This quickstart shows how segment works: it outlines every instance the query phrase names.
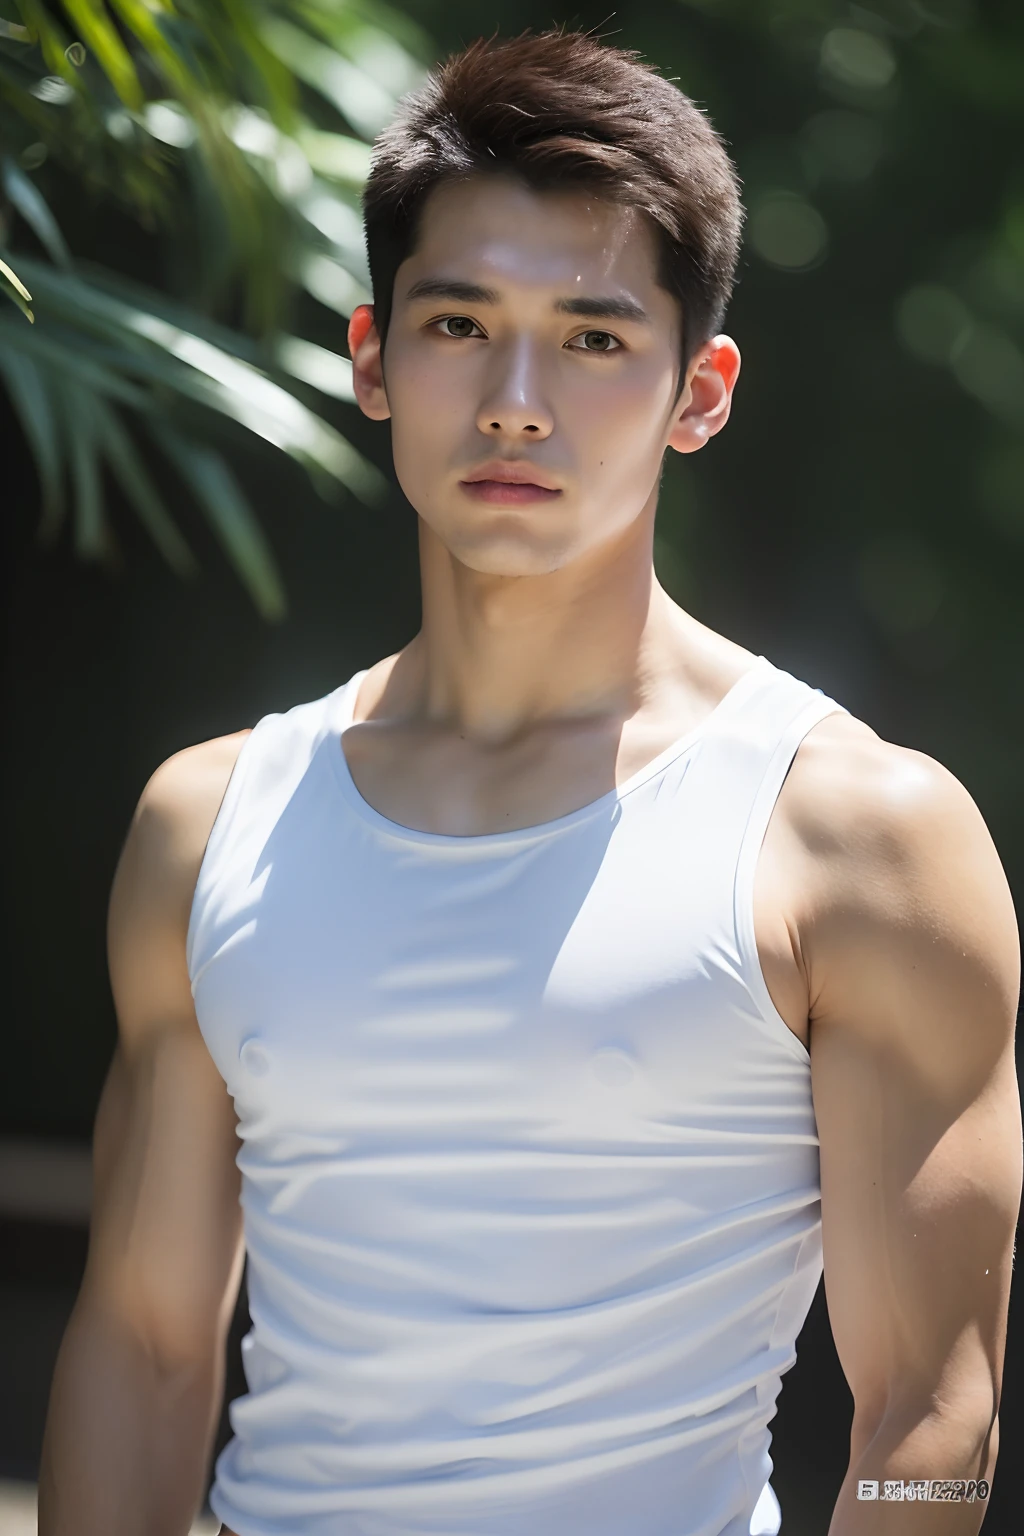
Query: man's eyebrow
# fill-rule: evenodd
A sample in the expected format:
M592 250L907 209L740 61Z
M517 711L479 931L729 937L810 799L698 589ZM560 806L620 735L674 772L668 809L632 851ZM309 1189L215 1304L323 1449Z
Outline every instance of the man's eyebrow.
M605 319L649 323L651 317L635 299L625 297L580 295L557 300L553 306L556 312L589 319ZM406 296L407 301L431 298L474 304L494 305L500 301L500 293L495 289L452 279L427 277L419 280L410 287Z
M580 296L558 300L554 306L557 312L587 318L620 320L647 323L650 317L640 304L635 300L623 297Z
M466 282L441 278L423 278L413 284L406 295L407 300L430 298L446 299L459 302L486 304L497 304L500 296L497 290Z

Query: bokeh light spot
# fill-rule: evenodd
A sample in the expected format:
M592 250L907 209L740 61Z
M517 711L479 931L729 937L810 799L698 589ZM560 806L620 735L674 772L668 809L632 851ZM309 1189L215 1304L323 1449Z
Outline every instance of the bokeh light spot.
M1024 357L1013 339L992 325L980 324L974 327L962 344L955 348L951 360L951 368L961 387L997 415L1009 422L1024 420Z
M896 72L896 60L891 48L883 39L857 28L838 27L826 34L821 47L821 63L824 70L843 84L869 90L879 90L889 84Z
M750 241L757 254L770 265L787 270L803 270L815 264L824 256L828 240L827 226L818 211L805 199L794 193L778 191L764 195L755 205L750 219Z
M963 302L951 291L938 285L919 285L909 290L898 304L896 318L897 331L904 346L919 359L936 364L948 364L957 349L964 345L973 327L971 316Z
M860 113L838 109L817 114L806 122L799 136L806 161L814 174L848 182L864 181L874 170L881 155L883 144L881 128L877 120Z

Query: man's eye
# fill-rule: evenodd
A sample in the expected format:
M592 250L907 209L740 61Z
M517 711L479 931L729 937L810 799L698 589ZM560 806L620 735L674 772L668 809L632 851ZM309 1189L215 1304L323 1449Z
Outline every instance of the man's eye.
M453 337L462 338L468 337L479 328L470 318L462 316L452 316L444 318L439 322L443 328L443 334Z
M609 333L597 330L591 330L573 339L583 345L578 349L599 352L604 352L616 350L621 348L621 343Z

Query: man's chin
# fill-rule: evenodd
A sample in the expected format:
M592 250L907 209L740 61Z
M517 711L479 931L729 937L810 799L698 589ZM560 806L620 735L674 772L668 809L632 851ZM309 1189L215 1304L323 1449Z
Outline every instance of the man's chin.
M538 550L525 550L520 546L511 546L507 541L496 547L481 548L474 546L465 549L451 548L450 553L461 565L482 575L509 578L536 577L554 573L568 563L569 557L564 551Z
M481 575L510 578L535 577L553 573L569 563L573 552L562 543L555 544L533 535L529 537L523 529L509 530L490 529L485 534L478 531L460 536L449 531L444 533L431 529L431 535L458 564Z

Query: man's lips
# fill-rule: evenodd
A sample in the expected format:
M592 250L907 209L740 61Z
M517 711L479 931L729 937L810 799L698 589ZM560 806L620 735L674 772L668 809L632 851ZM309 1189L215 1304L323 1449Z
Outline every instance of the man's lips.
M480 466L467 477L459 482L464 491L475 499L501 505L515 505L551 499L561 494L560 490L543 471L524 461L516 460L495 460Z
M460 482L460 486L466 494L476 500L499 505L513 506L555 499L562 494L560 490L544 487L532 482L514 482L486 479Z

